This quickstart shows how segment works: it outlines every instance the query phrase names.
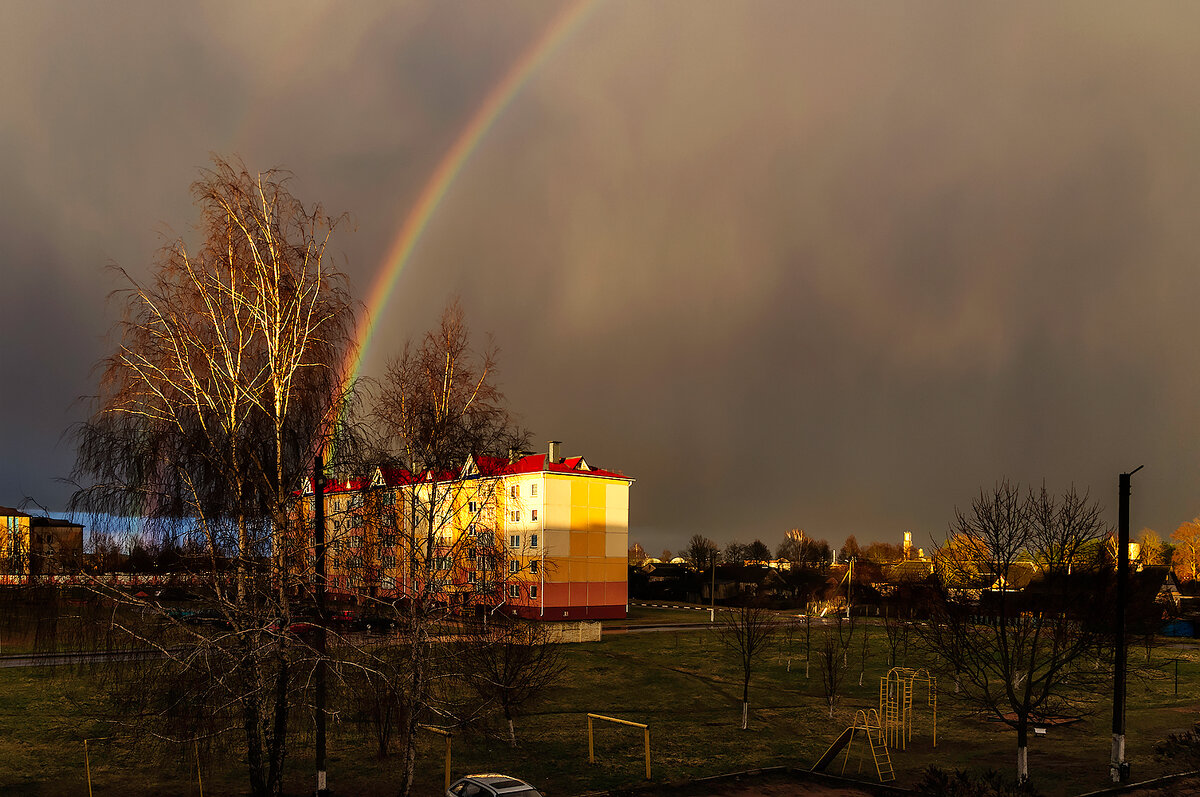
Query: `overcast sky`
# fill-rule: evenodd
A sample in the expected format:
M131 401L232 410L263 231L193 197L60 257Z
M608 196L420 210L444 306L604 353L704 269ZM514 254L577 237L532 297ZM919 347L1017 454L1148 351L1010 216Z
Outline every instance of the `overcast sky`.
M793 526L830 540L942 539L954 509L999 478L1091 489L1115 526L1117 474L1135 468L1132 525L1168 533L1200 512L1200 365L1195 318L1200 278L1200 5L1193 3L1049 3L601 2L509 104L446 195L381 315L364 373L377 376L405 339L433 325L449 297L460 295L472 328L501 345L503 387L534 438L632 476L631 537L652 551L681 548L690 533L774 544ZM354 219L334 243L363 299L422 187L485 97L563 8L548 2L356 3L9 3L0 32L0 335L0 506L32 497L54 509L64 505L73 452L63 432L80 418L119 310L105 295L120 286L106 264L145 274L164 235L189 237L197 216L187 189L212 152L243 157L252 170L281 165L295 172L294 193Z

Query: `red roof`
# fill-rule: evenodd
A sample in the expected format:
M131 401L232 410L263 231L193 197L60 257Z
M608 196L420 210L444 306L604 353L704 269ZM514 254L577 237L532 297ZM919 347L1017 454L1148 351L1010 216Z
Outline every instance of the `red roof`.
M601 478L628 478L617 472L596 468L588 465L582 456L565 459L557 463L548 463L545 454L526 455L512 462L506 458L483 455L474 458L474 471L471 476L496 477L544 472L594 476ZM435 477L431 469L416 474L406 469L379 467L371 478L354 477L350 479L328 480L325 490L326 495L350 491L361 491L381 481L383 486L394 487L424 483L453 481L458 478L461 472L443 472ZM310 480L306 479L303 486L306 493L311 495Z

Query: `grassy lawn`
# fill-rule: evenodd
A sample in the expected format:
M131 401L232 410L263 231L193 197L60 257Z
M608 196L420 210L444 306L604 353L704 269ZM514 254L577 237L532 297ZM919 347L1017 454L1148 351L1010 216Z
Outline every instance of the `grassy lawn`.
M809 766L850 721L856 709L877 706L879 677L885 673L883 632L873 627L870 659L860 688L857 641L852 648L845 698L829 718L816 665L805 679L802 641L794 640L790 673L783 643L765 655L753 678L750 729L740 731L740 669L709 630L610 635L603 642L569 646L570 673L563 683L517 720L520 747L480 734L455 737L453 771L505 771L528 778L551 796L573 795L642 782L644 771L641 730L598 722L596 732L597 765L587 766L586 711L650 724L654 780L670 781L779 764ZM194 757L181 755L163 762L149 760L116 732L92 720L97 702L86 681L64 674L24 670L0 670L0 795L76 795L86 793L82 739L114 735L113 739L90 743L94 794L198 794ZM1171 731L1190 727L1200 716L1200 651L1161 648L1154 652L1157 677L1131 681L1128 706L1128 754L1136 781L1175 769L1154 762L1152 745ZM952 685L943 683L939 691L938 748L931 747L931 712L918 708L910 749L892 754L900 785L910 785L928 764L959 768L1013 770L1016 736L1002 725L981 720L955 699ZM1036 785L1047 795L1076 794L1108 786L1111 704L1101 700L1092 715L1031 740L1030 769ZM398 761L377 761L362 729L345 722L331 728L329 784L338 794L394 794ZM421 744L419 794L440 795L444 741L430 734ZM244 793L246 777L238 761L228 761L202 769L206 794ZM312 792L311 752L299 744L292 755L287 791L296 795ZM1174 697L1169 658L1182 655L1179 697ZM1144 663L1144 652L1133 649L1130 663ZM868 753L861 777L874 777ZM859 755L850 758L847 775L855 774ZM910 653L908 666L920 666L915 653ZM840 771L840 758L829 771Z

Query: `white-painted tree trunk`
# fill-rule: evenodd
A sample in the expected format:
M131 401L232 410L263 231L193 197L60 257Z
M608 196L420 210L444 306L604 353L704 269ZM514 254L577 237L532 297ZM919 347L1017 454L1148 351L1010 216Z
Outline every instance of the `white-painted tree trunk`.
M1019 784L1023 784L1028 781L1029 777L1028 762L1028 746L1019 746L1017 749L1017 778Z
M748 718L749 702L743 702L742 720L741 729L745 731L748 727Z

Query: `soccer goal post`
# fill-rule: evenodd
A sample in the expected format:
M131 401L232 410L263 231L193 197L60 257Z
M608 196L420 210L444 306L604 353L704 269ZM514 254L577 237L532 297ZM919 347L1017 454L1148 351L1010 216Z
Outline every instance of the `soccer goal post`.
M646 776L647 781L651 779L650 734L648 725L644 724L597 714L587 713L587 719L589 764L595 764L594 743L594 719L643 729L644 737L644 752Z

